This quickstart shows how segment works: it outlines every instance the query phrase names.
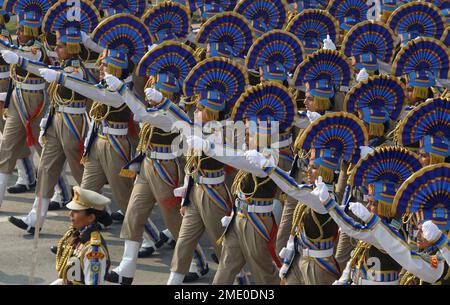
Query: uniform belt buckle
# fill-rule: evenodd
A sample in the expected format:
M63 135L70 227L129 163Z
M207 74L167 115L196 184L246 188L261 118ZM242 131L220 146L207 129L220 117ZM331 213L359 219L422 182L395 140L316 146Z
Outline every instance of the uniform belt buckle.
M245 211L247 211L248 207L248 203L244 200L240 199L240 208Z
M192 176L195 183L198 183L200 179L198 174L195 174Z

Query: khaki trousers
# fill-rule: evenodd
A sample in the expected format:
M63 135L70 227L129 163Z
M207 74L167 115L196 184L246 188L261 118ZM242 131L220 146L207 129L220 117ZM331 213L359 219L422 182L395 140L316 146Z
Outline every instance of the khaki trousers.
M257 285L276 285L280 283L280 279L278 276L278 270L273 260L269 250L267 242L256 230L248 218L241 214L237 214L229 228L223 242L222 253L220 260L218 269L213 281L214 285L232 285L236 276L242 269L246 263L250 267L252 277ZM265 224L271 232L273 223L272 217L262 217Z
M122 177L119 175L122 168L125 164L125 162L119 154L118 154L106 138L98 135L95 139L90 150L88 158L84 165L84 171L82 179L81 188L100 192L101 188L107 183L109 183L114 197L120 209L125 213L131 193L133 185L133 179ZM132 148L127 138L123 137L118 139L127 150L128 154L130 154Z
M173 193L174 187L170 186L162 180L154 168L151 161L146 158L141 164L140 174L136 178L131 194L121 231L120 237L123 239L141 242L145 225L154 207L155 202L158 202L165 223L176 240L181 226L182 217L179 211L181 199L174 197ZM162 163L173 178L179 180L179 169L176 160L170 161L162 161Z
M338 279L336 276L326 271L316 264L315 260L312 258L302 256L298 261L299 268L305 285L331 285L334 281Z
M299 261L301 257L301 254L297 253L294 258L286 278L286 284L289 285L304 285L304 283L301 271L299 265Z
M36 188L36 194L41 193L43 198L51 198L54 192L54 188L63 169L66 160L67 160L73 176L77 183L81 184L83 173L83 167L80 163L82 153L80 150L80 143L72 133L64 122L62 113L57 112L52 118L53 122L47 130L45 137L46 144L44 146L39 163L37 180L38 182L38 188ZM76 114L71 116L74 124L81 132L85 120L85 116Z
M14 90L11 97L11 103L8 109L8 113L3 132L3 139L0 145L0 173L9 174L12 172L15 167L17 159L21 159L30 156L30 151L26 144L26 135L25 124L26 120L18 110L16 105L18 100L16 93L16 90ZM33 114L44 99L43 91L31 92L25 92L24 90L22 96L24 104L27 109L29 116ZM40 131L39 123L44 114L45 104L40 113L30 121L33 136L37 143ZM40 156L42 149L38 142L34 147L35 147Z
M205 192L200 184L194 184L190 194L190 203L187 207L182 222L174 252L171 265L171 272L186 274L188 273L194 250L205 230L211 242L214 246L217 257L220 257L222 249L221 245L217 245L216 241L222 236L224 229L221 223L221 219L225 216L229 214L229 211L225 211L214 203ZM228 191L223 183L215 187L220 194L230 202Z

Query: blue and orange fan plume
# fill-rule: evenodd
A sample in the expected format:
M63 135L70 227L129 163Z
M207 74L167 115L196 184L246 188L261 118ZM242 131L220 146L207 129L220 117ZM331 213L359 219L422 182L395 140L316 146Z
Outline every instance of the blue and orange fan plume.
M382 147L378 147L362 159L360 159L352 171L348 179L348 184L352 186L365 186L377 182L388 182L400 185L413 174L423 168L417 155L400 146L384 146Z
M198 10L200 11L201 15L208 18L213 17L209 15L212 15L216 13L221 13L227 11L233 11L238 1L239 0L186 0L186 6L188 6L191 13L192 14Z
M331 40L336 43L339 36L339 21L326 11L315 9L308 9L303 11L290 20L286 28L286 30L294 34L302 43L307 54L311 54L320 48L323 41L329 35Z
M19 14L25 11L34 11L38 13L42 18L46 12L51 6L57 2L57 0L7 0L2 2L2 10L12 14Z
M237 3L234 12L241 14L250 21L251 21L256 35L260 36L273 29L282 29L284 26L287 18L288 10L286 0L242 0Z
M367 146L368 142L368 133L362 121L353 114L342 112L328 113L320 117L308 126L302 134L298 143L300 148L307 151L311 149L321 150L326 149L335 151L341 158L347 162L356 163L360 158L360 146Z
M297 113L297 108L296 103L286 87L280 84L272 82L268 82L248 88L240 97L235 104L231 114L230 119L234 121L243 121L259 119L260 121L267 122L278 122L280 132L284 132L290 130L294 123L295 117Z
M419 221L428 220L432 221L442 230L446 231L450 230L450 164L446 163L435 164L423 168L412 175L402 184L395 196L392 208L393 214L401 215L406 213L410 214L414 214Z
M188 46L180 42L172 41L166 41L161 44L153 48L145 54L139 63L136 70L138 75L143 76L154 76L157 74L168 74L177 79L182 84L183 80L187 77L190 71L197 65L198 61L194 54L194 51Z
M104 19L95 29L91 35L94 42L107 49L117 50L125 53L136 65L146 52L148 45L151 45L151 40L150 33L141 20L134 16L129 14L122 13Z
M324 79L330 82L334 86L344 86L348 87L352 84L353 68L348 58L342 53L338 51L321 49L307 58L296 68L293 79L294 86L299 87L304 85L309 82Z
M193 68L185 79L183 89L185 96L193 96L205 91L218 91L225 96L227 105L231 107L245 90L249 83L247 71L240 65L226 58L218 57L211 57L200 62Z
M137 17L141 17L147 8L149 4L148 5L148 0L95 0L93 1L98 10L102 11L105 18L121 13L126 13L131 14Z
M363 21L367 20L368 13L369 9L368 5L365 0L348 0L344 1L340 0L331 0L328 4L327 9L329 13L333 16L338 19L341 29L346 31L355 25Z
M375 55L377 59L389 63L393 60L395 45L395 36L392 30L383 23L371 21L365 21L356 25L345 35L342 43L341 50L347 57L358 56L366 53L370 53Z
M355 114L357 114L359 110L366 107L375 108L382 108L387 110L391 120L396 121L399 119L403 109L406 97L406 89L404 84L396 78L386 75L380 75L371 77L364 81L360 82L355 86L346 94L343 107L344 111Z
M225 12L223 13L217 14L213 17L207 20L201 27L195 39L196 43L208 44L219 43L225 44L232 48L233 57L244 58L253 43L254 35L253 29L249 21L243 16L234 12Z
M448 47L438 40L431 38L420 37L410 41L399 51L394 60L392 68L392 74L395 76L400 76L422 70L431 71L436 78L445 79L449 78L450 74L450 53Z
M287 0L287 3L294 6L294 8L293 6L295 12L300 12L307 9L324 9L327 7L328 1L326 0Z
M48 9L42 22L42 31L45 33L50 33L56 31L56 30L65 28L73 24L81 30L87 33L91 33L100 22L100 14L94 4L88 0L79 1L80 5L80 17L78 21L72 21L68 18L69 10L73 5L67 5L67 1L61 0Z
M406 147L413 146L426 136L434 136L450 138L450 98L433 98L435 99L430 99L419 105L409 112L405 118L400 123L396 135L396 140L398 144Z
M388 26L399 36L405 34L409 34L412 39L420 36L433 38L437 39L441 38L445 28L445 17L437 7L430 3L420 1L410 2L399 7L392 13L387 22Z
M165 1L150 9L145 12L141 19L148 28L152 36L153 43L161 43L162 41L174 39L183 39L190 33L191 23L191 17L188 8L180 4L170 1Z
M259 68L270 64L277 63L281 64L286 71L290 73L293 73L296 67L303 61L304 55L303 47L300 41L296 36L289 32L281 30L272 30L257 39L250 49L246 57L246 65L248 69L258 70Z

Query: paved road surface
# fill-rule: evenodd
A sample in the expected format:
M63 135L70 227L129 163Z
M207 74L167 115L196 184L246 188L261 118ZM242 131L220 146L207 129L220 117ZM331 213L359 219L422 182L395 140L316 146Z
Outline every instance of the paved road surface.
M32 236L14 226L7 220L9 216L20 216L28 213L34 200L34 192L20 194L6 194L3 204L0 209L0 284L28 284L32 267L34 241ZM55 267L55 258L48 248L52 245L56 245L60 237L64 234L68 227L68 210L50 211L40 236L37 251L37 262L32 284L47 285L57 278ZM169 275L169 268L173 250L166 245L150 258L139 259L134 284L165 284ZM111 228L103 232L109 248L113 267L117 266L121 259L123 248L123 241L119 240L120 224L113 224ZM210 272L196 283L201 284L212 283L212 278L217 266L211 259L210 255L213 251L208 240L204 237L201 243L205 250L210 268ZM152 217L154 221L160 229L164 229L159 211L159 208L155 208ZM111 198L111 193L107 185L104 190L106 195ZM16 176L12 176L11 185L15 182ZM73 184L73 179L69 176L69 182ZM116 205L113 204L113 211Z

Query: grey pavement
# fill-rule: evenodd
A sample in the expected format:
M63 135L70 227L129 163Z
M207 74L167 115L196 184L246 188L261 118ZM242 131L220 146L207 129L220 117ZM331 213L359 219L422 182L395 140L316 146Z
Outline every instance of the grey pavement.
M36 262L32 284L45 285L50 283L58 277L55 268L55 255L49 251L51 245L55 245L68 228L68 210L50 211L40 234L36 252L34 246L34 237L8 222L8 216L21 216L27 214L31 208L35 197L33 192L21 194L6 194L4 201L0 209L0 284L29 284L34 258ZM149 258L138 259L137 270L133 285L165 284L169 276L169 268L173 252L169 246L165 245ZM114 223L110 228L103 231L102 233L107 242L111 258L111 267L116 267L121 260L123 248L123 242L119 237L121 224ZM211 260L210 255L214 251L205 236L201 241L210 269L209 273L194 284L211 284L217 265ZM165 229L158 206L153 210L152 219L161 231ZM105 196L112 198L109 186L105 186L104 191ZM15 173L11 178L11 185L15 183L16 179ZM73 179L67 172L69 183L74 183ZM115 210L115 204L113 203L112 209Z

